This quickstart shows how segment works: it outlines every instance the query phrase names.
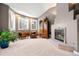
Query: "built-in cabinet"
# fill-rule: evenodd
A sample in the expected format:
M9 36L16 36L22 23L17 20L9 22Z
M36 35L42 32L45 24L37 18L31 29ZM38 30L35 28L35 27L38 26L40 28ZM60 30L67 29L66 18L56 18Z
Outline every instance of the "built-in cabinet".
M44 38L48 38L49 37L48 30L48 18L44 18L46 19L40 20L39 24L40 24L39 28L40 27L39 31L40 37Z

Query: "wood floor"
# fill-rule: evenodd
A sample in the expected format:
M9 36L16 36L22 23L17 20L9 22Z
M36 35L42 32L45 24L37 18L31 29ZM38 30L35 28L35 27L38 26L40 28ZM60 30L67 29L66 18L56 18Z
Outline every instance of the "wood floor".
M0 55L5 56L70 56L75 55L71 52L68 52L57 48L57 46L56 46L54 41L50 39L44 39L41 38L37 39L29 39L19 40L13 43L11 43L9 48L3 49L0 48Z

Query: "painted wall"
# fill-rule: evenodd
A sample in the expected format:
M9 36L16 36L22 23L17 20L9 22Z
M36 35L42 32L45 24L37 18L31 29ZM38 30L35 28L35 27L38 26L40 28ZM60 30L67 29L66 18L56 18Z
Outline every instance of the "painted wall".
M8 28L8 17L9 7L7 5L0 3L0 31L3 30L7 30Z
M76 16L77 20L77 39L78 37L77 42L77 50L79 53L79 14Z
M63 27L67 28L66 29L66 40L68 45L72 47L76 50L77 50L77 20L74 20L73 17L73 11L71 11L69 12L68 8L68 4L66 3L58 3L57 6L57 13L54 25L50 26L52 27L52 39L56 39L53 37L55 37L54 33L54 29L60 26Z
M54 20L56 15L56 7L53 7L49 9L39 17L39 20L41 20L47 17L51 23L52 24L54 24Z

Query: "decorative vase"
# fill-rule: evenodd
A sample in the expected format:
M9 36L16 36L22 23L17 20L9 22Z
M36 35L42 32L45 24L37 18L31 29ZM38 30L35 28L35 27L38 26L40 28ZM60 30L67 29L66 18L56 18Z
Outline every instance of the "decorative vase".
M10 47L9 46L9 42L6 40L2 40L0 43L0 47L3 49Z

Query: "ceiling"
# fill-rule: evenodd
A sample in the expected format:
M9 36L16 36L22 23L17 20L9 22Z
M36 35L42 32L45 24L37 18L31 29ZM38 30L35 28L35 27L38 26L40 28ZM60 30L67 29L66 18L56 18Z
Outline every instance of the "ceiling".
M50 8L53 7L57 6L56 5L55 3L5 3L8 5L14 10L19 13L22 14L33 17L37 17L38 18L40 16Z

